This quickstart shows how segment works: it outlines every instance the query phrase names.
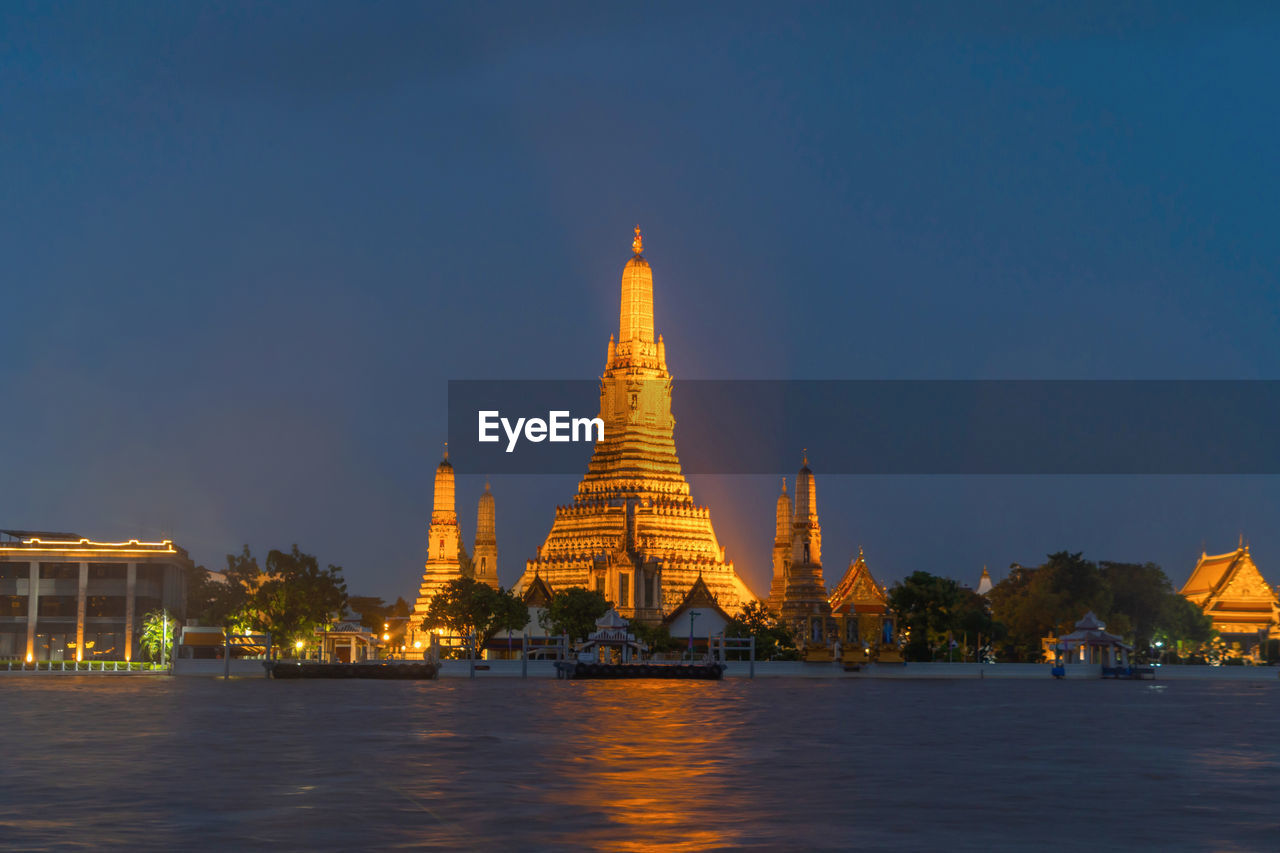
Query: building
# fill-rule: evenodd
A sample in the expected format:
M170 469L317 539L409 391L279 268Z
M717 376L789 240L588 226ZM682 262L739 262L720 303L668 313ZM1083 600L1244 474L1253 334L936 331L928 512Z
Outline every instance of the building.
M1042 650L1047 660L1060 664L1090 664L1108 667L1128 666L1132 647L1123 642L1123 638L1105 631L1105 625L1090 610L1081 620L1075 623L1075 631L1060 637L1042 637Z
M122 542L99 542L71 534L10 530L0 532L0 659L35 661L142 659L139 637L144 616L150 612L165 608L176 621L185 620L186 571L194 567L186 552L169 541L145 542L135 539Z
M1203 553L1180 593L1211 618L1213 628L1227 644L1238 643L1244 650L1256 645L1264 638L1280 636L1280 604L1275 590L1269 585L1252 559L1248 544L1242 540L1235 551L1213 556Z
M477 512L476 534L472 560L475 580L485 583L495 589L500 588L497 570L497 555L495 505L488 481L485 483L485 490L478 503Z
M724 635L733 617L721 607L704 580L699 576L679 605L664 617L663 623L672 639L690 638L695 648L707 648L711 638Z
M816 484L811 470L807 463L807 450L796 478L794 510L792 516L790 544L791 556L787 569L783 597L779 609L780 619L811 641L821 639L810 635L807 627L812 617L824 617L831 612L821 564L821 528L817 511Z
M828 600L835 629L829 632L830 638L839 639L842 645L842 659L845 663L858 664L874 660L884 662L901 659L897 652L896 621L889 607L886 591L876 580L867 565L862 547Z
M785 476L782 481L781 492L777 500L775 518L775 537L772 556L772 578L769 598L767 604L769 610L775 614L780 612L785 597L787 578L791 563L792 539L792 511L791 500L787 491L787 482Z
M717 539L707 508L695 505L676 453L671 399L672 376L667 370L664 339L655 335L652 270L644 255L639 226L622 277L618 340L609 339L606 364L600 383L600 417L604 423L604 438L596 443L586 472L571 505L557 507L550 532L534 559L529 560L516 590L523 590L538 576L554 590L577 586L597 590L611 600L622 617L656 623L681 603L700 576L720 605L732 613L756 597L733 569Z
M456 514L454 469L448 459L447 444L443 457L437 468L434 481L433 508L427 536L427 556L418 594L404 638L406 650L413 648L416 641L423 649L429 644L421 627L432 599L448 583L464 576L460 532Z
M985 596L990 592L993 587L993 583L987 567L984 565L976 591L978 595Z

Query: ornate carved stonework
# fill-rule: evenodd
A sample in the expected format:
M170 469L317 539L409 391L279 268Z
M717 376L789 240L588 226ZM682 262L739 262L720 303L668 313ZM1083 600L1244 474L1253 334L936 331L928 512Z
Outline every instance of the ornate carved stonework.
M610 339L605 369L600 382L600 416L604 421L604 439L597 444L572 504L557 507L551 530L536 558L529 561L517 588L523 590L537 575L553 589L576 586L601 590L623 616L656 622L679 605L700 576L721 607L734 614L754 596L725 557L712 526L708 509L694 504L674 444L674 419L671 409L671 377L665 362L665 342L654 333L652 274L637 227L632 256L622 272L619 340Z
M1280 634L1280 601L1253 561L1247 544L1242 542L1236 551L1214 556L1203 554L1180 593L1211 617L1214 630L1224 634L1257 635L1259 631L1266 631L1273 636Z

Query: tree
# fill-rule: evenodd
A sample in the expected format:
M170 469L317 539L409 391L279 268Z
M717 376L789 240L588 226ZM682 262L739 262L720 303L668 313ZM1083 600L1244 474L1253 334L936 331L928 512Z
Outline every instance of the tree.
M499 590L491 624L492 635L503 632L523 632L530 620L529 608L522 598L512 591L503 589Z
M149 660L155 661L163 657L168 660L172 660L172 650L176 628L176 624L173 615L162 609L149 612L143 618L142 626L141 643L148 656Z
M1154 637L1163 643L1165 647L1179 656L1195 652L1215 639L1216 633L1212 627L1212 620L1199 607L1177 593L1171 593L1164 600L1162 609L1157 621Z
M933 660L934 649L945 643L954 627L955 617L961 603L961 589L956 581L918 570L889 589L888 604L897 616L899 627L904 630L907 638L904 653L908 660Z
M615 605L600 593L580 587L570 587L555 592L543 615L547 627L555 634L568 634L571 640L583 640L594 630L596 621L605 615Z
M739 615L730 620L725 630L725 636L740 638L755 637L755 657L762 660L796 660L799 656L793 633L765 603L757 600L746 603Z
M458 636L475 635L478 649L500 632L523 630L529 619L528 607L519 597L507 590L496 590L484 583L464 577L449 582L432 599L422 624L424 628L442 628Z
M266 571L251 581L236 573L236 581L246 586L256 581L249 594L245 609L246 619L254 629L269 632L276 647L287 647L313 633L316 627L329 621L332 615L344 611L347 601L346 587L341 568L331 564L322 571L315 556L302 553L295 543L289 553L276 550L269 551L266 561ZM244 555L255 567L246 547ZM228 571L229 581L233 573Z
M1142 564L1104 562L1099 564L1104 579L1111 592L1112 606L1106 620L1108 630L1129 637L1138 655L1144 655L1151 644L1161 616L1169 607L1168 597L1176 595L1168 578L1159 566L1150 562Z
M383 626L391 613L391 609L382 598L370 596L350 596L348 600L348 606L360 615L360 624L375 634L380 635L384 630Z
M1097 565L1084 559L1081 553L1063 552L1049 555L1045 563L1036 569L1013 565L1007 578L994 586L988 597L993 616L1008 629L1008 642L1004 652L1015 660L1039 661L1042 656L1041 638L1070 632L1076 622L1090 609L1104 619L1110 617L1112 593Z

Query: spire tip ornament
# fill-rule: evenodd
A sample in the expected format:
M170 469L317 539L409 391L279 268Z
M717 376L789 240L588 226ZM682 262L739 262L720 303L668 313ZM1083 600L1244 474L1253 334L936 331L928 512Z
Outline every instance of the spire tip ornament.
M635 237L632 244L633 253L637 256L641 255L643 250L642 233L639 225L637 224L634 229Z

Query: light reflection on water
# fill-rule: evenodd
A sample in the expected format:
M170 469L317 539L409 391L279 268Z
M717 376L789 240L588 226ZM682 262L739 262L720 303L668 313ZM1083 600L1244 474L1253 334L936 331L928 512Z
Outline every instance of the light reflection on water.
M25 675L0 679L0 723L4 736L0 781L0 848L45 849L77 844L95 847L338 850L378 848L683 850L808 848L1024 850L1030 848L1275 850L1280 748L1270 734L1280 702L1278 683L980 681L472 682L223 681Z

